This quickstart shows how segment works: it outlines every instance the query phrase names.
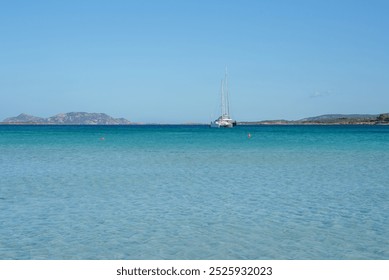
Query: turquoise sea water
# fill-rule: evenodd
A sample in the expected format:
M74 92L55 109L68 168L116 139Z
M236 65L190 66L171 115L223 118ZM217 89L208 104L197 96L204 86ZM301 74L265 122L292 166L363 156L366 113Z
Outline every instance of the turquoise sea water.
M0 126L0 259L389 259L389 126L273 126L239 127L232 129L213 129L203 126Z

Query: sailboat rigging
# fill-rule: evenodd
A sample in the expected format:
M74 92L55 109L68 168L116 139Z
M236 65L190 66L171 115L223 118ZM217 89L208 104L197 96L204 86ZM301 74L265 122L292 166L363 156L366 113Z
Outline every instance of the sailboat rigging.
M227 75L227 68L226 70L224 79L222 79L221 84L220 91L221 89L221 116L210 124L211 127L226 127L230 128L236 126L236 121L233 120L230 115L229 100L228 82Z

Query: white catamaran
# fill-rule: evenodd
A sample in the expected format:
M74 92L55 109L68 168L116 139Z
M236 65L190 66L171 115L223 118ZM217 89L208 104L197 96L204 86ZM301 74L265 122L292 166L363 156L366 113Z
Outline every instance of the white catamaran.
M229 96L227 78L227 69L223 80L221 82L221 116L210 124L211 127L215 127L217 128L222 127L226 127L230 128L236 126L236 121L235 121L230 117L229 106Z

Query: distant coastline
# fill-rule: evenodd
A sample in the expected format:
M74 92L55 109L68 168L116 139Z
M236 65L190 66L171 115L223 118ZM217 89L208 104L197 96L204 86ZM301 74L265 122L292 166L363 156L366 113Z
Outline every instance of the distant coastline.
M43 118L30 115L23 113L15 117L6 118L0 125L174 125L174 124L162 123L135 123L123 118L115 118L103 113L71 112L69 113L63 113L47 118ZM251 121L238 121L237 125L241 126L256 125L389 125L389 113L385 113L381 114L372 115L360 114L330 114L306 118L299 120L273 120ZM183 123L181 124L175 124L176 125L207 125L207 123Z
M332 114L324 115L313 117L306 118L299 120L291 120L293 121L285 120L272 120L256 121L238 122L238 125L389 125L389 113L382 114L372 115L352 114L347 115L343 114Z

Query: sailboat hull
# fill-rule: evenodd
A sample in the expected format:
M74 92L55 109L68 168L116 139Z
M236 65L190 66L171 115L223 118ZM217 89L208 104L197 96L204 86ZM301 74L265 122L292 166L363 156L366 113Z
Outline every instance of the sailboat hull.
M227 128L231 128L235 126L236 126L236 121L234 121L231 119L220 119L220 118L216 120L212 122L211 121L210 127L215 128L221 128L219 127Z

